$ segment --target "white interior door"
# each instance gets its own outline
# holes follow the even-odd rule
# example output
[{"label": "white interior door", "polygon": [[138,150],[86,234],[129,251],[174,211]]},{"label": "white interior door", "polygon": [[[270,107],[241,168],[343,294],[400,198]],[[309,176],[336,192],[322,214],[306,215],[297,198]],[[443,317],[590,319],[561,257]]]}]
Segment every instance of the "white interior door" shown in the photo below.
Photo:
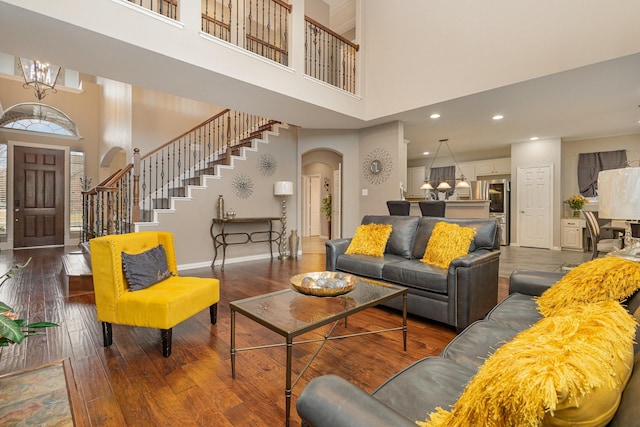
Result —
[{"label": "white interior door", "polygon": [[320,210],[321,196],[321,179],[320,175],[309,175],[309,190],[308,192],[309,196],[308,200],[309,220],[309,236],[319,236],[321,231],[321,214]]},{"label": "white interior door", "polygon": [[332,206],[332,222],[331,239],[337,239],[342,237],[341,232],[341,205],[342,199],[341,190],[342,164],[338,165],[338,170],[334,170],[333,181]]},{"label": "white interior door", "polygon": [[518,241],[520,246],[542,248],[551,248],[551,202],[552,198],[551,187],[551,166],[517,168],[518,188]]}]

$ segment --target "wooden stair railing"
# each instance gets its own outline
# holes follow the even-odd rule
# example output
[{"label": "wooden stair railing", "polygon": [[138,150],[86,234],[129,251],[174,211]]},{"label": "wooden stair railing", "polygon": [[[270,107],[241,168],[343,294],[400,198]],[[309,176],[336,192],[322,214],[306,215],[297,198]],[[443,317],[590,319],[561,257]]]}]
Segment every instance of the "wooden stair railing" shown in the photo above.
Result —
[{"label": "wooden stair railing", "polygon": [[261,138],[265,131],[272,130],[273,126],[279,122],[261,117],[227,109],[142,157],[138,148],[134,149],[133,162],[111,175],[93,188],[82,192],[83,200],[83,226],[81,242],[85,242],[94,237],[133,231],[134,222],[151,222],[153,210],[169,208],[170,197],[186,196],[186,185],[199,185],[202,175],[215,175],[217,165],[231,165],[231,156],[240,154],[240,148],[250,146],[256,138]]}]

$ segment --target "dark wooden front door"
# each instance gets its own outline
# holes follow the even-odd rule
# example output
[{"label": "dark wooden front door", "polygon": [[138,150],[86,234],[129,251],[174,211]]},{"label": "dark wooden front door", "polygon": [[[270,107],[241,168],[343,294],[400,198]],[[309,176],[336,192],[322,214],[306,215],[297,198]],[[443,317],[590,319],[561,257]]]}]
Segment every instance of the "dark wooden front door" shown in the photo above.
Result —
[{"label": "dark wooden front door", "polygon": [[64,219],[65,215],[64,192],[64,151],[31,147],[15,146],[14,155],[14,248],[64,244]]}]

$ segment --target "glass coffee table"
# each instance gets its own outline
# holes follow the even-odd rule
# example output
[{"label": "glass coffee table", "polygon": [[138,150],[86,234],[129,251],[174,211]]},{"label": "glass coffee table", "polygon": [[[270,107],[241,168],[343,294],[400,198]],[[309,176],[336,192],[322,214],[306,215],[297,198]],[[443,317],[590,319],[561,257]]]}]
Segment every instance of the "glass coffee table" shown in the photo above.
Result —
[{"label": "glass coffee table", "polygon": [[[293,388],[328,340],[392,331],[403,330],[403,351],[407,349],[407,288],[368,280],[360,279],[349,293],[335,297],[320,297],[305,295],[289,289],[231,302],[230,306],[231,320],[231,351],[232,377],[235,378],[235,358],[236,352],[281,346],[286,346],[285,401],[286,425],[289,427],[291,397]],[[398,297],[403,297],[402,326],[386,329],[336,336],[331,335],[338,322],[343,319],[347,322],[347,317],[385,301]],[[242,348],[236,348],[235,337],[235,322],[236,312],[241,314],[284,337],[285,343]],[[321,343],[304,368],[292,383],[292,345],[317,341]],[[298,341],[294,342],[294,338],[323,326],[333,323],[332,327],[322,338]]]}]

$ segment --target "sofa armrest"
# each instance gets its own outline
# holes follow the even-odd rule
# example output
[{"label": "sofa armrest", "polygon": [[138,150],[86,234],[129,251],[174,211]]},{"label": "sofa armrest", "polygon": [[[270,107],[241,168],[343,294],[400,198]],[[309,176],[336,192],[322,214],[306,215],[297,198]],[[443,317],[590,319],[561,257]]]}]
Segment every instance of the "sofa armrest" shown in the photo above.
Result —
[{"label": "sofa armrest", "polygon": [[482,318],[497,304],[498,294],[498,280],[500,251],[482,249],[470,253],[466,256],[454,259],[449,266],[447,282],[450,301],[448,305],[448,323],[454,326],[460,331],[473,322]]},{"label": "sofa armrest", "polygon": [[337,257],[345,252],[351,242],[351,238],[346,238],[342,239],[338,239],[330,240],[325,241],[326,253],[326,271],[336,271]]},{"label": "sofa armrest", "polygon": [[314,427],[382,427],[397,426],[416,427],[415,423],[375,399],[363,390],[339,376],[333,375],[326,375],[312,379],[301,393],[296,403],[297,411],[304,423]]},{"label": "sofa armrest", "polygon": [[565,273],[555,272],[548,272],[528,270],[516,270],[511,273],[509,280],[509,294],[516,293],[520,293],[533,296],[539,296],[547,289],[563,277]]}]

